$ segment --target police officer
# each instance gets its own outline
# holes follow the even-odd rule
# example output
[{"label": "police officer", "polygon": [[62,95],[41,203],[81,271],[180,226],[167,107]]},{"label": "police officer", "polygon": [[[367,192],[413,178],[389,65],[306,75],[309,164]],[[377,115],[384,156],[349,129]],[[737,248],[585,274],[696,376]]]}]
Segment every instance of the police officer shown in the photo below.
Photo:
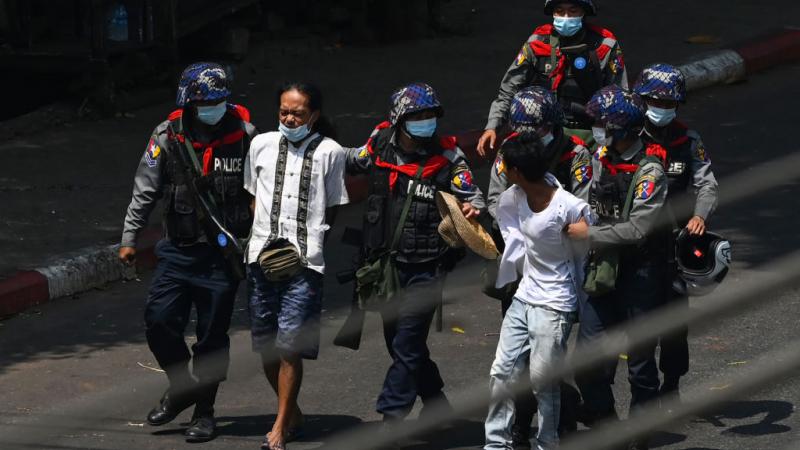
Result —
[{"label": "police officer", "polygon": [[[563,112],[554,95],[548,90],[539,86],[525,87],[515,94],[510,107],[509,122],[512,134],[507,137],[504,144],[530,134],[537,136],[546,150],[549,160],[548,171],[555,175],[564,188],[580,198],[587,200],[591,176],[591,153],[576,136],[570,136],[565,133],[563,127]],[[487,194],[488,210],[493,220],[492,234],[499,249],[503,249],[503,241],[497,225],[496,210],[499,196],[509,187],[503,157],[503,150],[501,145],[490,175],[490,182]],[[512,431],[512,438],[515,445],[521,446],[528,445],[531,421],[536,410],[535,398],[527,393],[515,401],[516,419]],[[497,261],[488,261],[487,273],[491,274],[486,281],[485,293],[500,299],[503,316],[511,304],[516,290],[516,283],[501,290],[494,289]],[[562,434],[574,428],[573,409],[577,402],[573,388],[562,384],[562,399],[561,418],[559,427]]]},{"label": "police officer", "polygon": [[[226,101],[230,93],[224,69],[215,63],[195,63],[185,69],[179,83],[176,110],[153,131],[136,173],[132,200],[127,211],[119,256],[124,262],[131,263],[135,260],[137,235],[147,224],[148,218],[160,197],[164,199],[164,237],[156,246],[157,263],[145,309],[146,336],[150,349],[169,379],[169,387],[158,404],[147,416],[147,423],[156,427],[170,422],[183,410],[195,404],[191,425],[185,432],[186,440],[192,442],[207,441],[215,437],[214,404],[219,383],[225,379],[229,362],[229,338],[227,334],[239,280],[218,247],[218,236],[208,236],[198,217],[199,204],[189,185],[193,174],[209,204],[216,207],[217,218],[234,237],[243,238],[247,236],[252,222],[251,197],[243,188],[243,163],[256,130],[249,122],[249,111]],[[189,351],[183,337],[193,303],[197,311],[196,342]],[[188,369],[189,359],[193,359],[193,376]]]},{"label": "police officer", "polygon": [[[669,186],[668,203],[675,217],[677,226],[684,227],[693,235],[704,235],[706,221],[716,208],[718,185],[711,168],[710,161],[699,134],[676,119],[678,105],[686,100],[685,77],[679,70],[668,64],[657,63],[645,68],[634,86],[634,91],[643,98],[647,106],[645,126],[641,134],[643,141],[661,144],[667,151],[667,162],[666,173]],[[680,377],[688,372],[689,359],[688,340],[688,327],[684,326],[671,335],[662,337],[659,366],[664,378],[660,393],[678,395]],[[670,300],[688,309],[688,296],[670,289]],[[678,197],[682,195],[692,194],[693,202]]]},{"label": "police officer", "polygon": [[578,134],[585,141],[590,141],[592,120],[584,110],[584,106],[594,93],[603,86],[614,84],[627,88],[627,76],[622,51],[614,34],[608,30],[585,21],[586,16],[596,15],[597,8],[595,0],[545,0],[544,13],[553,17],[553,23],[539,26],[528,39],[503,77],[497,97],[491,105],[487,124],[478,144],[478,152],[483,155],[490,149],[494,149],[498,131],[508,119],[509,108],[514,94],[524,87],[531,85],[543,86],[556,94],[565,114],[565,126],[573,134]]},{"label": "police officer", "polygon": [[[444,384],[436,364],[431,360],[427,342],[428,333],[436,307],[441,300],[445,271],[452,267],[452,253],[438,233],[438,225],[442,221],[435,202],[436,191],[450,192],[463,202],[462,210],[466,217],[476,217],[485,206],[483,195],[473,180],[471,171],[454,138],[437,134],[438,122],[444,111],[434,90],[425,83],[414,83],[401,88],[392,94],[390,120],[377,126],[364,147],[349,150],[348,169],[351,173],[366,173],[369,180],[369,190],[364,218],[362,254],[370,255],[388,248],[407,196],[413,195],[397,249],[396,262],[401,289],[381,311],[386,347],[393,361],[386,375],[376,408],[383,416],[387,427],[408,416],[418,395],[426,407],[438,402],[447,405],[442,391]],[[411,191],[412,181],[417,176],[418,186]]]},{"label": "police officer", "polygon": [[[587,111],[607,133],[593,159],[593,177],[589,201],[598,218],[597,224],[590,226],[584,222],[568,225],[567,232],[572,239],[587,239],[594,253],[616,251],[619,257],[616,287],[610,293],[590,298],[581,310],[578,344],[583,345],[601,335],[607,330],[626,321],[635,320],[663,304],[668,230],[662,230],[668,186],[663,164],[666,151],[658,144],[645,144],[639,135],[644,123],[644,105],[639,97],[616,86],[600,89],[587,105]],[[631,392],[631,413],[657,396],[659,385],[655,356],[656,342],[645,342],[628,350],[628,367]],[[614,396],[611,388],[616,370],[616,357],[596,370],[577,374],[576,380],[583,396],[586,412],[596,419],[616,417]],[[647,438],[630,443],[630,449],[648,449]],[[630,191],[632,199],[628,217],[622,215]]]}]

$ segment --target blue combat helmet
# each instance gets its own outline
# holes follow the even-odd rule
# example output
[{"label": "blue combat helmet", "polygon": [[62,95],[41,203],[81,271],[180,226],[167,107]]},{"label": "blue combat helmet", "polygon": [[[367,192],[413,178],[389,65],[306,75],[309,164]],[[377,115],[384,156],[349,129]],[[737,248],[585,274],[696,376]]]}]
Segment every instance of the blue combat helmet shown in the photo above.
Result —
[{"label": "blue combat helmet", "polygon": [[594,95],[586,105],[586,113],[596,121],[602,123],[607,130],[630,131],[642,127],[644,123],[644,114],[645,106],[640,96],[625,90],[614,84],[603,88]]},{"label": "blue combat helmet", "polygon": [[423,83],[412,83],[395,91],[391,96],[390,122],[395,125],[403,119],[406,115],[427,110],[435,110],[437,117],[442,117],[444,113],[443,109],[436,93],[430,85]]},{"label": "blue combat helmet", "polygon": [[658,63],[649,66],[643,70],[632,90],[640,96],[664,100],[671,100],[684,103],[686,100],[686,80],[683,74],[676,68],[668,64]]},{"label": "blue combat helmet", "polygon": [[509,113],[509,124],[513,132],[519,133],[536,132],[538,128],[546,125],[559,126],[563,124],[564,116],[563,111],[552,92],[544,88],[537,86],[523,88],[513,97]]},{"label": "blue combat helmet", "polygon": [[597,8],[596,1],[592,0],[545,0],[544,13],[549,16],[552,16],[554,9],[557,4],[567,2],[576,4],[584,9],[586,16],[592,16],[597,15]]},{"label": "blue combat helmet", "polygon": [[195,101],[206,101],[223,100],[227,98],[230,94],[226,72],[223,67],[216,63],[204,62],[192,64],[185,69],[182,74],[179,82],[176,103],[178,107],[184,107],[189,103]]}]

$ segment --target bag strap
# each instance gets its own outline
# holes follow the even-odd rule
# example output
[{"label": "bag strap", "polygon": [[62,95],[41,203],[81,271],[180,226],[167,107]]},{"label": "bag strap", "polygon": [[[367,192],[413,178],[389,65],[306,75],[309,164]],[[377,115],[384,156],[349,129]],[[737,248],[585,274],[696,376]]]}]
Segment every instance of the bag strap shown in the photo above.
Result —
[{"label": "bag strap", "polygon": [[637,170],[634,172],[628,191],[622,214],[622,219],[626,222],[629,218],[630,210],[632,206],[635,188],[637,183],[636,182],[644,166],[650,163],[656,163],[661,164],[661,160],[652,155],[645,155],[639,163]]},{"label": "bag strap", "polygon": [[[183,133],[183,146],[186,153],[188,154],[193,166],[192,171],[198,180],[202,175],[202,166],[198,159],[191,140]],[[218,208],[213,195],[209,195],[202,198],[208,201],[214,209],[215,213],[218,213]],[[198,191],[197,194],[200,196],[204,195]]]},{"label": "bag strap", "polygon": [[397,225],[394,232],[390,250],[390,252],[394,252],[398,245],[402,230],[406,220],[417,184],[419,182],[425,167],[424,164],[420,164],[418,169],[413,179],[404,203],[402,211]]}]

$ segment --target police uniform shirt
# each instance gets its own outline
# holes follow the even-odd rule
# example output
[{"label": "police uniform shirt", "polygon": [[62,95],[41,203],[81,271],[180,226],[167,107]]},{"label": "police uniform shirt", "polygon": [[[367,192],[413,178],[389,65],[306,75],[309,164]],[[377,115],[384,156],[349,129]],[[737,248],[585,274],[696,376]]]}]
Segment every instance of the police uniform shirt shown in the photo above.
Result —
[{"label": "police uniform shirt", "polygon": [[[590,247],[594,249],[607,246],[640,244],[645,241],[658,226],[662,207],[665,203],[668,189],[665,171],[661,164],[653,163],[645,163],[637,179],[631,181],[635,184],[633,200],[627,221],[613,224],[603,224],[591,226],[589,230],[589,239]],[[600,184],[605,169],[600,159],[610,156],[613,151],[605,147],[599,147],[592,160],[593,166],[593,189]],[[631,161],[639,152],[644,151],[643,141],[639,140],[618,158],[624,162]],[[594,211],[597,215],[602,215],[600,211]],[[597,208],[593,203],[592,207]]]},{"label": "police uniform shirt", "polygon": [[[282,134],[277,131],[258,135],[252,142],[246,164],[244,186],[255,198],[255,217],[247,254],[247,263],[255,262],[261,250],[269,241],[284,238],[293,244],[300,252],[307,267],[320,273],[324,273],[323,244],[325,233],[330,227],[325,222],[326,210],[331,207],[349,203],[345,182],[346,153],[336,141],[326,137],[320,142],[311,159],[310,177],[307,183],[301,182],[305,156],[310,144],[320,137],[318,133],[311,134],[297,147],[289,141],[281,192],[275,192],[277,164]],[[271,236],[273,208],[275,194],[280,197],[280,208],[277,224],[278,236]],[[301,194],[307,194],[308,199],[306,211],[301,207]]]}]

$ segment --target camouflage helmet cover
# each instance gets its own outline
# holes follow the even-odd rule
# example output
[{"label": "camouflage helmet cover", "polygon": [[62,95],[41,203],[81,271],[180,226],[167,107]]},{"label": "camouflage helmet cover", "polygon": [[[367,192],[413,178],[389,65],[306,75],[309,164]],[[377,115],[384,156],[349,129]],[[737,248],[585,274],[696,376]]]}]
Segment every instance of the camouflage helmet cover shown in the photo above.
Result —
[{"label": "camouflage helmet cover", "polygon": [[642,126],[644,122],[644,103],[638,95],[624,90],[615,84],[603,88],[594,95],[587,104],[586,109],[587,114],[597,122],[602,123],[606,129],[628,131]]},{"label": "camouflage helmet cover", "polygon": [[636,83],[633,89],[635,93],[643,97],[647,97],[664,100],[671,100],[679,102],[685,102],[686,96],[686,81],[684,76],[676,67],[666,64],[658,63],[649,66],[643,70]]},{"label": "camouflage helmet cover", "polygon": [[406,115],[426,110],[435,110],[437,117],[443,116],[443,110],[437,95],[433,88],[429,85],[424,83],[412,83],[395,91],[391,96],[390,122],[395,125],[403,119]]},{"label": "camouflage helmet cover", "polygon": [[525,88],[518,92],[514,97],[511,104],[509,114],[509,124],[513,131],[519,133],[536,132],[536,129],[544,125],[550,125],[559,126],[563,124],[564,115],[561,107],[552,92],[544,88],[537,86]]},{"label": "camouflage helmet cover", "polygon": [[192,64],[185,69],[182,74],[179,82],[176,102],[177,106],[182,107],[191,102],[196,101],[204,101],[223,100],[230,95],[226,73],[223,67],[216,63],[204,62]]}]

